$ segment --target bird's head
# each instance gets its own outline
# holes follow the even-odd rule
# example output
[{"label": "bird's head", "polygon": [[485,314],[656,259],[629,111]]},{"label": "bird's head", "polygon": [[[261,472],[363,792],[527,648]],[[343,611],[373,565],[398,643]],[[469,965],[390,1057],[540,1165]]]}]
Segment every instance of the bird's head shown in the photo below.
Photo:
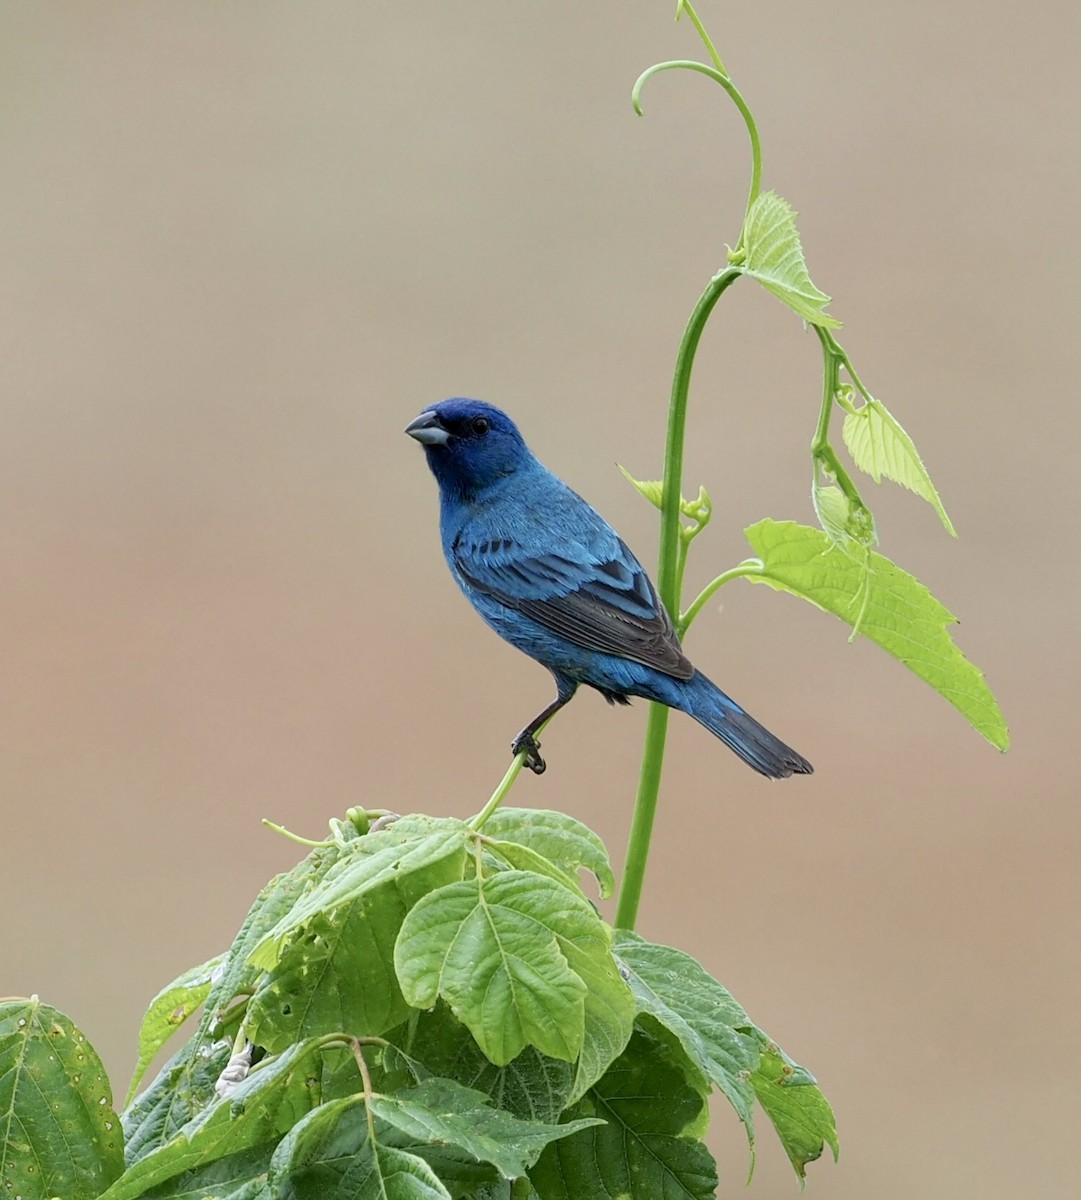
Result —
[{"label": "bird's head", "polygon": [[498,408],[476,400],[456,398],[443,401],[428,408],[406,427],[405,432],[423,445],[429,465],[443,491],[460,496],[471,496],[535,461],[512,420]]}]

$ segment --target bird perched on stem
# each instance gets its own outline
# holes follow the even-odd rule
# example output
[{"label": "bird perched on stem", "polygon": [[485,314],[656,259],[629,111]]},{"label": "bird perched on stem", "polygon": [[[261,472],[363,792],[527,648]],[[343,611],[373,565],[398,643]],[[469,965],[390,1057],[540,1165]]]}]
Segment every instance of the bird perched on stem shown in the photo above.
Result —
[{"label": "bird perched on stem", "polygon": [[512,747],[538,775],[546,768],[535,738],[542,726],[572,698],[581,683],[594,687],[611,703],[627,704],[634,695],[686,712],[723,741],[752,768],[771,779],[813,772],[809,762],[763,727],[686,659],[670,618],[642,566],[606,521],[532,455],[513,421],[499,409],[477,400],[448,399],[422,412],[404,431],[421,443],[440,490],[442,547],[452,574],[475,609],[501,637],[548,668],[556,682],[557,696],[514,739]]}]

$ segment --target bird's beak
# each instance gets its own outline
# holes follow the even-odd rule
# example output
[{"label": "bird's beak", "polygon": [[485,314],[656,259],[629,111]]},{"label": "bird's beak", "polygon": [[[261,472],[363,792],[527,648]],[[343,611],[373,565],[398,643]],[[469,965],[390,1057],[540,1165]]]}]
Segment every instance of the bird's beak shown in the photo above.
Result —
[{"label": "bird's beak", "polygon": [[407,426],[403,431],[425,446],[445,445],[449,439],[451,435],[441,424],[438,416],[434,411],[425,410]]}]

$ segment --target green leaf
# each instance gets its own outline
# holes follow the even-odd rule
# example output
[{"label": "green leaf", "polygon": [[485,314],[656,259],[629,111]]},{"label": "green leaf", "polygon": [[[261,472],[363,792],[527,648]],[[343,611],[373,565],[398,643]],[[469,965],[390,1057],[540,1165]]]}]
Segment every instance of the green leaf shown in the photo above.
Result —
[{"label": "green leaf", "polygon": [[798,1176],[804,1178],[806,1164],[820,1157],[825,1143],[830,1146],[835,1162],[839,1152],[834,1115],[830,1106],[809,1072],[796,1064],[775,1045],[767,1042],[761,1050],[759,1065],[751,1077],[756,1095],[770,1119]]},{"label": "green leaf", "polygon": [[599,1117],[607,1124],[580,1132],[547,1147],[529,1177],[541,1200],[581,1200],[585,1197],[619,1197],[624,1200],[713,1200],[717,1183],[715,1164],[704,1143],[687,1132],[702,1127],[706,1101],[665,1058],[654,1039],[637,1029],[623,1055],[568,1114],[572,1118]]},{"label": "green leaf", "polygon": [[389,1036],[396,1045],[408,1045],[410,1054],[419,1057],[425,1068],[433,1074],[449,1078],[487,1095],[495,1105],[519,1117],[543,1123],[555,1122],[569,1102],[576,1072],[572,1064],[543,1055],[530,1045],[505,1066],[496,1066],[483,1053],[466,1027],[455,1018],[446,1004],[440,1001],[432,1011],[415,1014],[409,1027]]},{"label": "green leaf", "polygon": [[146,1010],[139,1033],[139,1055],[124,1107],[129,1105],[149,1064],[170,1036],[206,999],[211,989],[214,975],[226,958],[224,953],[186,971],[155,996]]},{"label": "green leaf", "polygon": [[658,509],[662,508],[663,490],[663,480],[651,481],[644,481],[634,478],[622,465],[616,464],[623,475],[639,493]]},{"label": "green leaf", "polygon": [[567,889],[531,872],[510,871],[445,886],[419,902],[408,914],[396,946],[395,965],[404,995],[413,1007],[430,1008],[441,996],[471,1032],[486,1055],[499,1066],[508,1063],[528,1044],[555,1058],[575,1061],[583,1047],[585,1023],[585,983],[571,968],[559,942],[568,937],[579,937],[595,945],[600,922],[590,905]]},{"label": "green leaf", "polygon": [[614,890],[614,876],[607,851],[601,838],[584,824],[559,811],[502,807],[489,818],[483,829],[484,836],[526,846],[550,861],[568,875],[575,876],[580,869],[588,870],[597,878],[601,898],[608,898]]},{"label": "green leaf", "polygon": [[239,1021],[239,1014],[234,1005],[234,999],[253,992],[261,970],[250,963],[249,956],[270,930],[292,910],[302,896],[309,892],[333,867],[343,854],[349,854],[348,845],[333,843],[314,849],[289,871],[272,878],[256,898],[228,952],[220,978],[216,980],[208,997],[197,1035],[198,1039],[206,1039],[217,1025],[223,1009],[231,1009],[236,1013],[234,1020]]},{"label": "green leaf", "polygon": [[957,619],[917,580],[883,556],[867,549],[865,561],[834,546],[826,533],[794,522],[777,522],[765,519],[744,531],[762,565],[761,573],[746,576],[751,580],[803,598],[858,629],[909,668],[953,704],[979,733],[1002,751],[1009,746],[1008,730],[997,704],[980,671],[966,659],[947,633],[946,626]]},{"label": "green leaf", "polygon": [[210,1105],[165,1143],[144,1156],[102,1195],[101,1200],[137,1200],[148,1190],[169,1179],[225,1157],[264,1144],[285,1132],[318,1102],[320,1071],[313,1061],[322,1049],[322,1042],[315,1040],[294,1045],[278,1057],[261,1061],[229,1095]]},{"label": "green leaf", "polygon": [[129,1166],[152,1152],[169,1140],[200,1112],[216,1100],[215,1083],[230,1057],[230,1042],[207,1043],[193,1037],[163,1067],[153,1082],[124,1112],[122,1120],[126,1141],[125,1154]]},{"label": "green leaf", "polygon": [[370,1108],[374,1114],[420,1143],[451,1144],[479,1161],[493,1164],[508,1180],[524,1175],[549,1143],[603,1122],[597,1119],[588,1119],[561,1124],[545,1124],[523,1120],[492,1107],[488,1096],[447,1079],[430,1078],[413,1089],[390,1096],[373,1097]]},{"label": "green leaf", "polygon": [[173,1177],[144,1192],[140,1200],[277,1200],[270,1191],[267,1180],[269,1163],[277,1142],[270,1142],[223,1158]]},{"label": "green leaf", "polygon": [[911,438],[882,403],[871,398],[859,408],[846,414],[842,430],[843,438],[855,464],[878,483],[885,477],[907,488],[931,504],[947,531],[955,537],[956,532]]},{"label": "green leaf", "polygon": [[824,312],[831,299],[810,281],[795,221],[795,213],[784,199],[771,191],[759,195],[747,213],[741,243],[745,258],[736,264],[743,273],[758,280],[764,287],[811,324],[827,328],[838,328],[842,323]]},{"label": "green leaf", "polygon": [[99,1195],[123,1170],[123,1138],[119,1119],[113,1109],[110,1087],[100,1059],[84,1035],[65,1015],[35,998],[0,1000],[0,1193],[8,1200],[46,1200],[57,1195],[67,1200],[91,1200]]},{"label": "green leaf", "polygon": [[748,1016],[727,990],[708,974],[693,957],[668,946],[650,943],[630,931],[618,931],[615,936],[615,952],[624,969],[640,1013],[648,1014],[675,1035],[689,1058],[726,1098],[744,1124],[753,1147],[753,1118],[754,1090],[749,1077],[758,1064],[758,1045],[743,1031],[750,1023]]},{"label": "green leaf", "polygon": [[300,934],[312,921],[344,905],[359,901],[366,894],[390,882],[400,891],[407,906],[449,880],[462,878],[468,838],[472,833],[463,821],[414,815],[401,818],[385,828],[351,842],[349,852],[330,867],[323,876],[259,942],[249,957],[253,965],[269,970],[281,959],[286,943]]},{"label": "green leaf", "polygon": [[272,1194],[281,1200],[451,1200],[451,1195],[425,1161],[418,1156],[372,1140],[364,1111],[364,1097],[360,1095],[325,1104],[299,1121],[281,1141],[271,1162],[270,1179]]},{"label": "green leaf", "polygon": [[875,537],[874,523],[866,509],[861,510],[852,505],[840,487],[823,482],[816,478],[812,487],[812,501],[816,514],[823,529],[834,543],[843,546],[853,540],[865,546],[873,544]]},{"label": "green leaf", "polygon": [[410,1010],[401,993],[393,967],[394,944],[408,909],[393,880],[382,886],[366,892],[359,900],[336,909],[330,916],[316,915],[308,921],[304,934],[287,943],[276,966],[263,977],[245,1012],[245,1032],[256,1043],[274,1053],[299,1040],[341,1030],[355,1036],[376,1036],[404,1021]]}]

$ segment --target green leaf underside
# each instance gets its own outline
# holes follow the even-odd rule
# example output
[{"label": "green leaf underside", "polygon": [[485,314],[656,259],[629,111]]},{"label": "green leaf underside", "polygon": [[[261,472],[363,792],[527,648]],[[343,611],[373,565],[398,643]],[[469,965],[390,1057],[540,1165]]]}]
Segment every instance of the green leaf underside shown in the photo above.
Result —
[{"label": "green leaf underside", "polygon": [[629,982],[640,1013],[647,1013],[675,1035],[692,1062],[728,1100],[747,1129],[748,1137],[753,1146],[753,1115],[754,1091],[749,1078],[758,1063],[757,1043],[742,1030],[752,1024],[745,1012],[724,987],[711,977],[693,957],[670,947],[651,943],[628,931],[617,931],[613,948],[629,975]]},{"label": "green leaf underside", "polygon": [[102,1196],[102,1200],[136,1200],[151,1188],[186,1171],[194,1170],[224,1157],[259,1146],[281,1135],[319,1102],[319,1067],[313,1060],[322,1047],[318,1040],[294,1045],[277,1058],[264,1060],[225,1099],[218,1099],[189,1121],[178,1133],[134,1164]]},{"label": "green leaf underside", "polygon": [[143,1194],[140,1200],[279,1200],[270,1193],[267,1180],[270,1161],[277,1142],[270,1142],[222,1158],[178,1175],[159,1184]]},{"label": "green leaf underside", "polygon": [[885,477],[905,487],[931,504],[947,531],[955,537],[956,532],[911,438],[880,401],[873,399],[866,402],[857,410],[846,414],[842,429],[843,438],[855,464],[878,484]]},{"label": "green leaf underside", "polygon": [[587,1006],[600,1031],[593,1036],[608,1046],[622,1028],[629,1034],[633,1010],[628,991],[616,972],[605,927],[587,901],[556,882],[531,872],[510,871],[449,885],[422,899],[406,917],[394,956],[402,992],[414,1007],[428,1008],[443,997],[493,1063],[505,1066],[529,1044],[552,1058],[572,1062],[589,1052],[586,1034]]},{"label": "green leaf underside", "polygon": [[124,1106],[130,1103],[149,1064],[171,1035],[203,1002],[211,991],[213,975],[225,960],[226,955],[218,955],[204,963],[189,969],[156,995],[149,1004],[140,1027],[138,1042],[139,1050],[137,1062]]},{"label": "green leaf underside", "polygon": [[558,811],[502,807],[484,824],[484,836],[523,845],[534,851],[569,875],[576,876],[580,869],[588,870],[596,877],[602,898],[607,898],[613,893],[615,881],[606,847],[598,835],[582,823]]},{"label": "green leaf underside", "polygon": [[848,541],[849,503],[841,489],[833,485],[821,484],[816,480],[813,485],[812,492],[813,505],[820,524],[833,542],[842,544]]},{"label": "green leaf underside", "polygon": [[834,1115],[830,1106],[810,1075],[788,1059],[778,1047],[771,1045],[762,1048],[759,1065],[751,1077],[756,1096],[770,1119],[798,1176],[804,1179],[806,1164],[820,1157],[825,1144],[829,1144],[835,1161],[839,1152]]},{"label": "green leaf underside", "polygon": [[810,323],[827,328],[838,328],[842,323],[824,312],[831,298],[818,289],[810,279],[795,222],[796,215],[786,201],[772,191],[758,196],[748,212],[744,225],[742,245],[746,257],[738,265],[742,273],[756,279],[770,292]]},{"label": "green leaf underside", "polygon": [[397,888],[408,905],[445,882],[462,876],[469,832],[466,823],[448,818],[434,818],[417,815],[404,817],[384,829],[357,839],[344,854],[268,933],[264,935],[249,956],[252,965],[268,970],[277,964],[288,940],[297,936],[311,921],[341,906],[358,901],[367,893],[388,884]]},{"label": "green leaf underside", "polygon": [[272,1159],[270,1174],[271,1195],[297,1200],[451,1200],[451,1194],[428,1164],[420,1156],[371,1140],[365,1115],[362,1095],[328,1103],[304,1116],[281,1141]]},{"label": "green leaf underside", "polygon": [[99,1058],[83,1034],[64,1014],[34,998],[0,1001],[0,1194],[7,1200],[46,1200],[56,1195],[68,1200],[89,1200],[98,1196],[123,1170],[123,1138],[119,1119],[114,1111],[108,1080]]},{"label": "green leaf underside", "polygon": [[601,1117],[607,1124],[580,1132],[547,1147],[529,1177],[541,1200],[583,1200],[587,1197],[617,1197],[634,1200],[711,1200],[717,1185],[715,1162],[703,1142],[686,1132],[701,1128],[706,1102],[676,1068],[657,1056],[655,1041],[641,1031],[636,1031],[623,1055],[568,1114],[573,1117]]},{"label": "green leaf underside", "polygon": [[373,1097],[371,1104],[373,1114],[419,1143],[452,1144],[478,1161],[493,1164],[508,1180],[523,1175],[550,1143],[602,1122],[598,1119],[589,1119],[559,1124],[544,1124],[523,1120],[492,1107],[488,1096],[446,1079],[430,1078],[413,1089],[390,1096]]},{"label": "green leaf underside", "polygon": [[957,648],[945,628],[956,619],[920,582],[880,554],[869,551],[857,558],[834,546],[826,533],[791,521],[781,522],[766,519],[746,529],[744,533],[763,565],[761,573],[745,576],[751,580],[801,597],[853,626],[859,619],[858,631],[882,647],[952,703],[978,732],[999,749],[1006,750],[1010,741],[1006,724],[983,675]]},{"label": "green leaf underside", "polygon": [[446,1004],[440,1001],[432,1011],[415,1014],[414,1027],[397,1035],[388,1035],[397,1043],[409,1044],[411,1053],[420,1057],[425,1068],[433,1074],[450,1078],[488,1096],[495,1105],[519,1117],[542,1123],[556,1122],[571,1097],[576,1071],[572,1064],[543,1055],[533,1047],[527,1047],[508,1064],[499,1068],[485,1056],[468,1030],[455,1018]]},{"label": "green leaf underside", "polygon": [[[249,953],[260,941],[329,870],[349,848],[348,840],[344,846],[337,843],[315,848],[289,871],[275,876],[262,889],[249,910],[206,999],[197,1032],[162,1069],[152,1084],[123,1113],[127,1160],[130,1165],[172,1139],[179,1129],[217,1099],[213,1085],[229,1057],[228,1043],[222,1043],[222,1036],[239,1025],[243,1009],[232,1001],[255,991],[262,972],[249,963]],[[233,1012],[228,1024],[220,1028],[220,1014],[228,1008]]]}]

